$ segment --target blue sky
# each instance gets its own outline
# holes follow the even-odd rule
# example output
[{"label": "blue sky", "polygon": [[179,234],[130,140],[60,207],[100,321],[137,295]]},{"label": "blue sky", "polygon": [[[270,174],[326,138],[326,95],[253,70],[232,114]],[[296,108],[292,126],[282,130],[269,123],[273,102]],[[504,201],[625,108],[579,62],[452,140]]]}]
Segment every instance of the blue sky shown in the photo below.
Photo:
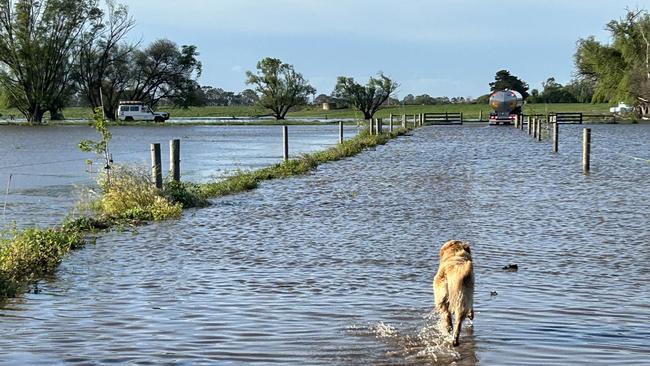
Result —
[{"label": "blue sky", "polygon": [[609,35],[604,28],[607,22],[624,16],[626,8],[650,8],[650,0],[427,0],[182,0],[122,0],[129,8],[137,23],[129,38],[147,43],[159,38],[168,38],[180,44],[196,44],[204,67],[200,83],[238,92],[245,88],[245,70],[254,70],[257,61],[265,57],[275,57],[294,65],[320,93],[330,94],[338,76],[345,75],[365,82],[372,75],[382,71],[400,83],[398,95],[427,93],[433,96],[478,96],[487,92],[497,70],[507,69],[527,82],[533,88],[541,88],[541,82],[553,75],[561,84],[569,81],[574,74],[573,56],[577,39],[592,35],[604,42],[609,42]]}]

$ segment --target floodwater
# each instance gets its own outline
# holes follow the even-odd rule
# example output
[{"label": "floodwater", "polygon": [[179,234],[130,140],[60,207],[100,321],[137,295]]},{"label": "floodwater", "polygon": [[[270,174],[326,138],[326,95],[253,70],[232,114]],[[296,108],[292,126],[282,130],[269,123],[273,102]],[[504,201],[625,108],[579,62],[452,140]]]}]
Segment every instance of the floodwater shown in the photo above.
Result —
[{"label": "floodwater", "polygon": [[[0,126],[0,228],[15,223],[19,226],[32,225],[50,226],[61,222],[79,200],[83,192],[83,187],[94,187],[98,169],[102,170],[103,164],[94,153],[86,153],[79,150],[78,145],[82,139],[99,140],[99,135],[93,128],[86,126]],[[115,163],[127,163],[149,168],[151,164],[150,143],[161,143],[163,170],[165,174],[169,166],[169,139],[181,138],[181,171],[183,180],[202,182],[221,177],[240,169],[253,169],[274,164],[282,160],[282,126],[166,126],[137,127],[117,126],[110,129],[113,136],[109,146]],[[303,153],[322,150],[338,143],[338,125],[297,125],[289,127],[290,156],[296,156]],[[356,127],[346,125],[344,133],[349,137],[356,134]],[[91,167],[85,161],[89,159],[94,160]]]},{"label": "floodwater", "polygon": [[[231,364],[334,365],[404,364],[509,365],[638,365],[650,363],[650,228],[650,201],[647,187],[650,176],[650,126],[593,126],[592,174],[582,175],[580,157],[580,126],[561,126],[560,154],[551,154],[549,142],[535,142],[516,128],[469,126],[426,127],[355,157],[319,167],[312,175],[267,182],[254,191],[218,199],[210,208],[186,211],[182,219],[139,227],[136,233],[116,232],[101,235],[96,243],[69,255],[54,276],[38,283],[38,290],[11,301],[0,312],[0,364],[166,364],[191,365]],[[476,275],[475,322],[461,332],[461,345],[452,350],[436,330],[431,286],[440,245],[451,237],[471,241]],[[518,263],[518,272],[506,272],[500,268],[511,263]]]}]

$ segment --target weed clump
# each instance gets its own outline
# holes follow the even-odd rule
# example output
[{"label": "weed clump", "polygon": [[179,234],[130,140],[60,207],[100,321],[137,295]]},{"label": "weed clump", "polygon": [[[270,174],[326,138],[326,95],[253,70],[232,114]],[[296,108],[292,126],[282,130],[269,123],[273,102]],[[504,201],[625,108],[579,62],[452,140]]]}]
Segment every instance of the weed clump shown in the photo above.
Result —
[{"label": "weed clump", "polygon": [[162,196],[172,203],[181,203],[182,208],[201,207],[205,207],[209,205],[209,203],[199,184],[188,182],[183,182],[171,181],[166,183],[162,192]]},{"label": "weed clump", "polygon": [[180,217],[183,205],[179,202],[174,203],[165,198],[152,183],[144,170],[122,165],[111,168],[110,185],[104,174],[98,181],[102,194],[98,201],[94,203],[93,208],[110,219],[116,221],[139,221],[162,220]]},{"label": "weed clump", "polygon": [[47,229],[30,228],[20,231],[12,230],[9,235],[0,238],[0,298],[14,296],[24,283],[31,281],[43,275],[53,272],[60,263],[64,255],[73,249],[80,248],[84,244],[83,233],[78,230],[67,228],[53,228]]}]

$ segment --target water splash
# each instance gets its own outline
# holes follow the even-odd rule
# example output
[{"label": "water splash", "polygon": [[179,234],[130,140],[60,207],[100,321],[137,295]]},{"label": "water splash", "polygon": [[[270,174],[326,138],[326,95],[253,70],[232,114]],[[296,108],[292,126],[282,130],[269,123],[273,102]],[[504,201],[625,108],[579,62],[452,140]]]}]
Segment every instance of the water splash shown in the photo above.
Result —
[{"label": "water splash", "polygon": [[442,327],[440,320],[435,312],[425,314],[423,321],[414,328],[398,329],[397,326],[380,321],[376,323],[370,323],[365,326],[357,325],[351,325],[348,329],[348,333],[359,336],[371,336],[385,344],[388,349],[386,353],[389,357],[401,358],[413,361],[424,361],[445,362],[450,363],[461,359],[461,355],[451,346],[452,338]]}]

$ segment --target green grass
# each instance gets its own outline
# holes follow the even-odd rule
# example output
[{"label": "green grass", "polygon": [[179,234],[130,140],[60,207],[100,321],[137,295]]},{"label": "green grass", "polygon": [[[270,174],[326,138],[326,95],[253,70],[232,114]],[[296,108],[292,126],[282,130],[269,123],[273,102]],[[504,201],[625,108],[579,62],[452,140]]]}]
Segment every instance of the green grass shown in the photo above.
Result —
[{"label": "green grass", "polygon": [[44,229],[38,228],[30,228],[19,231],[13,231],[0,237],[0,299],[14,296],[22,290],[26,283],[53,272],[68,252],[73,249],[81,247],[84,242],[84,235],[78,228],[65,227]]},{"label": "green grass", "polygon": [[121,225],[139,225],[151,220],[160,220],[179,217],[181,208],[200,207],[208,204],[207,199],[251,190],[257,188],[261,182],[274,179],[280,179],[309,173],[321,164],[338,160],[358,154],[364,150],[383,144],[396,137],[407,133],[408,129],[397,128],[394,132],[370,136],[366,130],[346,141],[326,150],[308,154],[268,167],[251,171],[240,171],[223,180],[201,184],[168,182],[162,191],[154,190],[141,171],[125,167],[113,169],[110,186],[100,179],[103,195],[90,204],[96,214],[67,220],[57,227],[45,229],[31,228],[20,231],[0,232],[0,301],[8,297],[13,297],[24,291],[28,283],[53,272],[68,252],[83,245],[84,239],[89,233]]},{"label": "green grass", "polygon": [[[387,118],[391,113],[395,115],[434,112],[463,112],[466,119],[477,119],[481,110],[485,119],[491,110],[487,104],[448,104],[446,105],[420,106],[421,105],[391,106],[381,110],[374,116],[380,118]],[[269,111],[259,107],[237,106],[215,106],[213,107],[192,107],[187,109],[159,108],[170,113],[172,117],[249,117],[269,115]],[[610,104],[591,104],[572,103],[568,104],[525,104],[524,109],[525,114],[556,112],[581,112],[587,114],[609,113]],[[362,113],[351,109],[343,109],[326,111],[319,107],[296,107],[295,110],[289,113],[287,117],[311,117],[332,119],[349,118],[363,119]],[[74,108],[64,109],[65,118],[80,119],[92,119],[92,110],[88,108]],[[19,117],[20,113],[14,109],[0,109],[0,112],[5,118],[12,114]]]}]

